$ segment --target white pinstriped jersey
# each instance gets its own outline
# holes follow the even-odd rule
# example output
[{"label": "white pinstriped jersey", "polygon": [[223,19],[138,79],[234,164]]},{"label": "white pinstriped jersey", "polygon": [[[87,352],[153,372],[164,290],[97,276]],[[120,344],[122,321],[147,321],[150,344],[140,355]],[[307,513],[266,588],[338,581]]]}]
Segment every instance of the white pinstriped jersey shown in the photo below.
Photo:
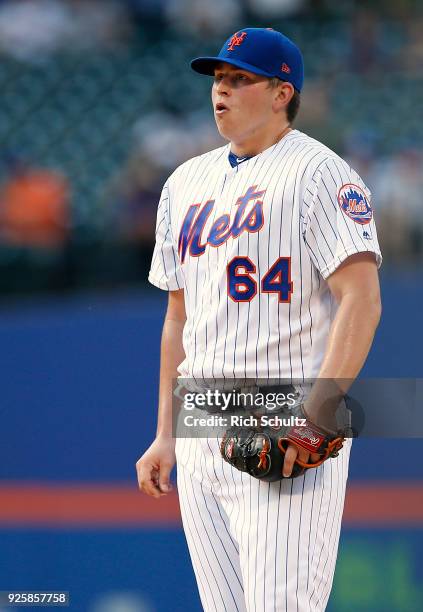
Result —
[{"label": "white pinstriped jersey", "polygon": [[187,161],[174,172],[165,184],[158,210],[155,247],[149,278],[151,283],[165,290],[184,289],[187,318],[183,338],[186,359],[178,368],[183,378],[288,378],[305,379],[315,377],[319,371],[331,322],[336,310],[326,280],[349,255],[365,251],[374,252],[379,266],[381,258],[370,200],[371,194],[357,173],[343,160],[327,147],[298,130],[292,130],[276,144],[233,168],[228,161],[230,144]]}]

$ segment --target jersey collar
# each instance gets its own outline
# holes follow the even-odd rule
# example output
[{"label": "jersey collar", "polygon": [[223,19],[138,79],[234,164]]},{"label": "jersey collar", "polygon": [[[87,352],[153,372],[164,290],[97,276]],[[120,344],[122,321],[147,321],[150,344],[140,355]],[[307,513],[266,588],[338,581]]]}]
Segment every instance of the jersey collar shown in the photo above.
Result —
[{"label": "jersey collar", "polygon": [[251,156],[247,156],[237,157],[234,153],[230,151],[228,157],[229,162],[233,169],[243,162],[249,160],[247,159],[251,159]]}]

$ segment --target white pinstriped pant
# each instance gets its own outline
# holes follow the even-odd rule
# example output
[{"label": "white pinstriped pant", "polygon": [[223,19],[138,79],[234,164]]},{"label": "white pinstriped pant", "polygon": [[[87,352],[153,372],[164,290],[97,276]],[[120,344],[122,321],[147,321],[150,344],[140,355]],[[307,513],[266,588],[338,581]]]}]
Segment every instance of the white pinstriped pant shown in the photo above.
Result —
[{"label": "white pinstriped pant", "polygon": [[262,482],[235,469],[221,459],[216,438],[191,439],[179,438],[176,443],[179,496],[184,529],[203,607],[206,612],[319,612],[325,610],[333,581],[344,501],[351,441],[347,440],[338,458],[328,460],[320,468],[308,470],[304,476],[273,483]]}]

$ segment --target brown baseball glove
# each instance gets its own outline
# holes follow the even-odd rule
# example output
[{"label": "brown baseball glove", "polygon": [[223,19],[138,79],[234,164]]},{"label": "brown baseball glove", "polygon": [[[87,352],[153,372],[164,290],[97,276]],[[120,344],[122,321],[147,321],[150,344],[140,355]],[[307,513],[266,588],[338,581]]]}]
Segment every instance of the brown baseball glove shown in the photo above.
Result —
[{"label": "brown baseball glove", "polygon": [[313,463],[306,463],[297,458],[292,471],[290,478],[298,477],[308,469],[318,467],[329,458],[336,457],[343,444],[348,431],[330,431],[324,430],[308,420],[301,404],[293,408],[284,410],[276,415],[266,418],[262,416],[257,419],[257,426],[233,426],[225,432],[220,445],[220,449],[223,459],[236,468],[256,478],[269,482],[280,480],[284,478],[282,471],[286,451],[290,443],[313,454],[318,454],[321,458]]}]

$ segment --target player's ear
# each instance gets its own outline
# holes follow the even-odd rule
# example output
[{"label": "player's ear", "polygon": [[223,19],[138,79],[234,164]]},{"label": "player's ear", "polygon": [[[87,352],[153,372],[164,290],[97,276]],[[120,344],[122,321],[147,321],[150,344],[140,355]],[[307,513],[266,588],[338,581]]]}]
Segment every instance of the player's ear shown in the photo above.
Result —
[{"label": "player's ear", "polygon": [[294,88],[292,84],[284,81],[281,81],[275,89],[274,108],[275,111],[279,111],[287,107],[295,92]]}]

